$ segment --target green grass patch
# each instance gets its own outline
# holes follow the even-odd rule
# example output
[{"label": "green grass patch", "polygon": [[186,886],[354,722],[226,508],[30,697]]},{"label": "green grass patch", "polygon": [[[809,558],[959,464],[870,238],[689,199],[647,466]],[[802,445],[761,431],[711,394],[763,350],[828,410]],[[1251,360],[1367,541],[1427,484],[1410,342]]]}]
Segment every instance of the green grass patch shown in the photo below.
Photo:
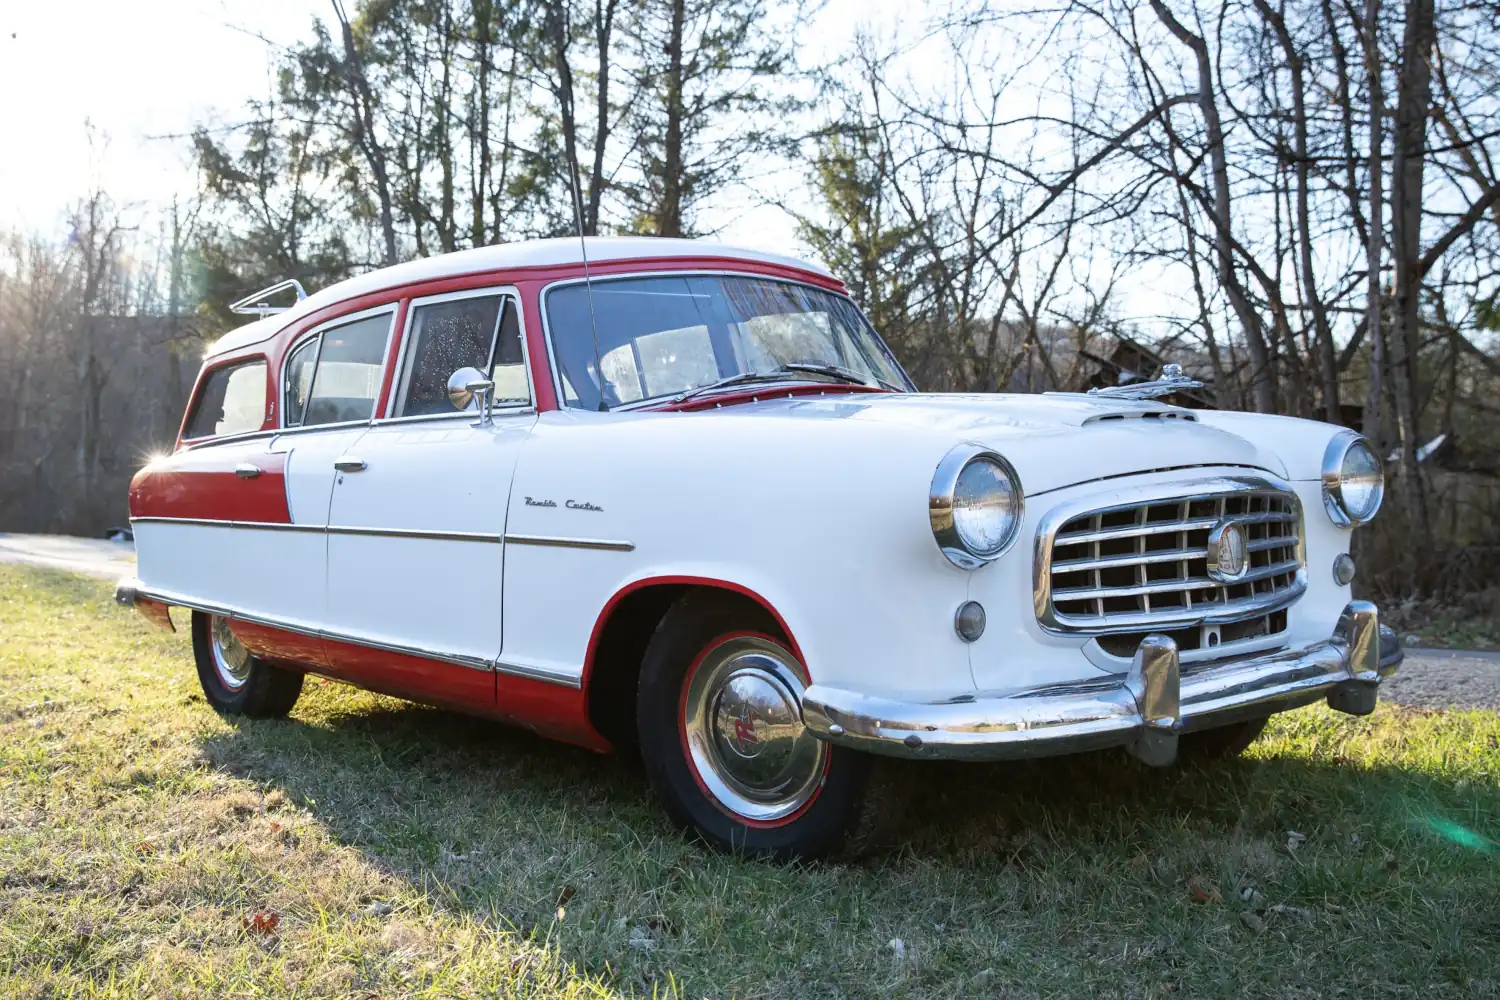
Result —
[{"label": "green grass patch", "polygon": [[679,839],[656,808],[638,769],[519,732],[311,679],[291,721],[227,723],[204,705],[184,632],[170,636],[110,602],[107,585],[53,572],[0,565],[0,996],[584,997],[630,995],[741,997],[1469,997],[1500,992],[1500,715],[1383,708],[1369,720],[1312,709],[1279,718],[1245,760],[1153,772],[1116,753],[1013,766],[927,766],[896,848],[860,863],[778,866],[711,854]]}]

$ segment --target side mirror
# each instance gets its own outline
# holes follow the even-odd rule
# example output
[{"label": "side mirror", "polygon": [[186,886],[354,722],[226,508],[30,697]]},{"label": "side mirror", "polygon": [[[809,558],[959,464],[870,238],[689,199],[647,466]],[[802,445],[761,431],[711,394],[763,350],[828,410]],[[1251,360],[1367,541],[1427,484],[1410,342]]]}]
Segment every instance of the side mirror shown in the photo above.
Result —
[{"label": "side mirror", "polygon": [[465,367],[453,372],[447,383],[447,396],[456,409],[465,410],[477,401],[477,408],[481,414],[475,426],[486,426],[492,423],[491,407],[495,385],[493,380],[486,378],[483,372],[473,367]]}]

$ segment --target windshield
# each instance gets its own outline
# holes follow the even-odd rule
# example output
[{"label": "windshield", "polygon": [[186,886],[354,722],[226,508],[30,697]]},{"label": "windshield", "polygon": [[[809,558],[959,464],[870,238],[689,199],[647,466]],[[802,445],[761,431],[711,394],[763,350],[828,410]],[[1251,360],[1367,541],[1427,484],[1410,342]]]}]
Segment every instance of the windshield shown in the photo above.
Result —
[{"label": "windshield", "polygon": [[[598,367],[602,368],[604,408],[678,394],[738,375],[772,374],[785,365],[808,364],[841,368],[873,385],[883,383],[909,391],[911,384],[873,330],[846,297],[805,285],[762,278],[701,275],[679,275],[601,280],[592,283],[593,319],[597,326],[597,364],[588,288],[583,282],[555,288],[546,294],[545,305],[554,355],[560,369],[565,405],[600,410]],[[824,374],[793,371],[778,375],[789,380],[822,381]]]}]

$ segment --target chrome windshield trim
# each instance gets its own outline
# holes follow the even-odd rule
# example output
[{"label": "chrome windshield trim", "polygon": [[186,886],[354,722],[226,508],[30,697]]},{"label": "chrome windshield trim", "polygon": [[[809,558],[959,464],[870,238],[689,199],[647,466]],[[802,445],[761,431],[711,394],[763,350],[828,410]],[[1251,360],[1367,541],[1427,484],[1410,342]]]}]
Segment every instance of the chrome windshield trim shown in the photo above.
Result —
[{"label": "chrome windshield trim", "polygon": [[633,551],[636,546],[631,541],[569,537],[511,534],[505,534],[504,539],[507,544],[619,551]]},{"label": "chrome windshield trim", "polygon": [[[556,359],[546,297],[555,289],[578,284],[599,284],[610,281],[659,277],[689,276],[694,277],[730,277],[751,278],[806,287],[844,298],[854,309],[890,364],[907,384],[901,393],[910,394],[918,391],[914,382],[896,357],[887,342],[845,290],[832,289],[812,281],[728,268],[665,268],[648,270],[616,272],[594,277],[565,278],[547,283],[538,292],[537,303],[558,410],[565,412],[580,409],[567,404],[562,381],[562,373]],[[646,407],[659,404],[673,395],[669,394],[620,404],[604,412],[619,412],[626,408]],[[838,386],[843,383],[830,383],[808,378],[799,380],[797,384]]]}]

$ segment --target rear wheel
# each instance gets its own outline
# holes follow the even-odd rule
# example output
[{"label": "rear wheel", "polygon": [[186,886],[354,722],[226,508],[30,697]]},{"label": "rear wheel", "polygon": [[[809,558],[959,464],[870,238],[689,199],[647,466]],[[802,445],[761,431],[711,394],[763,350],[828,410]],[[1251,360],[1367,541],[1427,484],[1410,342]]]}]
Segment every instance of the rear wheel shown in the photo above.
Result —
[{"label": "rear wheel", "polygon": [[1269,721],[1269,717],[1260,717],[1221,727],[1184,734],[1179,738],[1179,756],[1198,759],[1221,759],[1240,755],[1259,737]]},{"label": "rear wheel", "polygon": [[687,595],[666,613],[645,653],[638,690],[637,721],[643,761],[656,794],[674,823],[717,848],[780,858],[813,858],[847,844],[865,844],[870,838],[864,828],[883,812],[866,808],[873,762],[867,756],[817,740],[802,724],[801,699],[808,681],[806,671],[769,615],[740,599],[702,592]]},{"label": "rear wheel", "polygon": [[192,615],[192,637],[197,670],[206,699],[213,708],[221,714],[246,716],[252,718],[282,718],[289,713],[300,695],[304,678],[303,673],[274,666],[252,655],[234,635],[226,618],[196,611]]}]

